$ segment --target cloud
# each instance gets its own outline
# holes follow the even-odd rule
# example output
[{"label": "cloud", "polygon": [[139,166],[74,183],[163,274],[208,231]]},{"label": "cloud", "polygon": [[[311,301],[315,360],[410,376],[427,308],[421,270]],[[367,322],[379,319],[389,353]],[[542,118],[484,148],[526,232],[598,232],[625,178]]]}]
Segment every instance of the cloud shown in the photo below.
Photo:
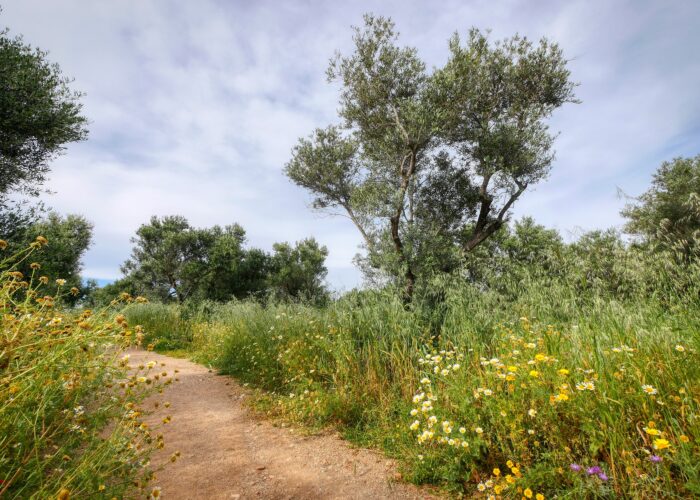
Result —
[{"label": "cloud", "polygon": [[130,251],[129,237],[152,215],[181,214],[198,226],[239,222],[246,228],[251,245],[268,248],[276,241],[294,241],[313,235],[329,248],[329,279],[335,287],[350,288],[361,281],[351,262],[361,240],[346,219],[320,216],[308,209],[308,195],[284,178],[282,169],[297,138],[336,120],[338,88],[325,82],[325,66],[335,50],[348,51],[351,44],[350,24],[360,24],[362,13],[369,11],[394,17],[404,43],[416,46],[429,65],[441,65],[447,57],[447,38],[456,30],[463,33],[472,26],[492,30],[493,39],[520,33],[536,39],[545,35],[559,42],[570,59],[582,104],[565,106],[554,115],[551,129],[562,132],[556,143],[558,154],[549,180],[525,195],[516,207],[515,216],[532,215],[540,222],[564,231],[607,227],[620,223],[617,186],[634,195],[646,188],[651,174],[661,161],[679,155],[695,155],[700,141],[700,64],[693,50],[700,45],[700,2],[680,2],[668,5],[642,1],[511,1],[381,2],[226,2],[222,1],[176,2],[126,0],[118,2],[17,0],[6,2],[0,20],[32,44],[47,49],[66,74],[75,77],[74,87],[85,91],[85,111],[91,121],[89,141],[72,146],[55,164],[50,186],[57,193],[48,202],[60,211],[82,213],[95,223],[95,244],[85,257],[85,275],[113,279]]}]

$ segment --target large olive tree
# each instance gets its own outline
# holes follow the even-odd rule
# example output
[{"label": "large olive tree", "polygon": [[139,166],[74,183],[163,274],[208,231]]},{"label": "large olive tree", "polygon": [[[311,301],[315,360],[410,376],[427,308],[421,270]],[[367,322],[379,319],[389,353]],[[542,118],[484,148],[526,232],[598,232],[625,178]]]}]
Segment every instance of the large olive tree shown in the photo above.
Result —
[{"label": "large olive tree", "polygon": [[367,14],[364,27],[355,29],[353,54],[334,57],[329,68],[328,77],[341,83],[340,125],[316,130],[309,138],[300,139],[285,170],[289,178],[313,194],[315,208],[347,215],[364,238],[368,263],[403,283],[405,299],[410,302],[418,277],[435,270],[451,271],[463,257],[505,224],[513,206],[527,188],[547,176],[553,157],[552,138],[545,121],[562,103],[574,101],[574,86],[560,48],[544,39],[536,44],[518,36],[492,44],[486,35],[473,28],[464,44],[456,34],[449,41],[450,55],[447,64],[428,73],[415,48],[399,47],[392,20]]}]

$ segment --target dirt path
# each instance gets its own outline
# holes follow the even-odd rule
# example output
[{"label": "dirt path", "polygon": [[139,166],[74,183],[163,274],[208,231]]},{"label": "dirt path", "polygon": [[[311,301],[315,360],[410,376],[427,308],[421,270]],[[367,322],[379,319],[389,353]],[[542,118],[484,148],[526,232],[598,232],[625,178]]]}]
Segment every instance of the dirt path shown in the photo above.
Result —
[{"label": "dirt path", "polygon": [[397,483],[394,463],[369,450],[351,448],[337,436],[327,435],[308,437],[296,435],[288,429],[275,427],[270,423],[256,419],[241,404],[247,393],[232,379],[209,372],[206,368],[186,360],[172,358],[144,351],[133,351],[130,356],[133,363],[150,361],[165,362],[167,372],[178,370],[179,382],[166,389],[164,395],[152,400],[168,400],[172,407],[159,409],[146,420],[158,423],[166,414],[172,416],[172,422],[162,428],[166,446],[153,457],[153,464],[157,466],[167,462],[174,451],[181,451],[180,459],[174,463],[168,463],[158,475],[157,485],[161,485],[164,499],[248,499],[253,498],[276,499],[411,499],[430,498],[429,494],[407,484]]}]

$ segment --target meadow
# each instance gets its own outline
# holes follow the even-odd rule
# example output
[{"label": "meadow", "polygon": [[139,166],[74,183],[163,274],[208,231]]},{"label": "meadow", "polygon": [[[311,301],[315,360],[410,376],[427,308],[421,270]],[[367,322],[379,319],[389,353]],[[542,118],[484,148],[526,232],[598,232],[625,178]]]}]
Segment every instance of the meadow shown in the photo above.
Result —
[{"label": "meadow", "polygon": [[[335,428],[357,445],[376,447],[400,461],[405,480],[438,485],[450,495],[501,498],[684,498],[700,495],[700,467],[697,461],[700,432],[699,294],[700,266],[680,256],[639,254],[632,259],[636,267],[618,256],[595,265],[605,269],[607,280],[595,279],[588,262],[570,261],[566,273],[539,273],[529,264],[498,278],[499,287],[476,286],[463,281],[435,281],[424,299],[408,308],[392,290],[352,292],[322,308],[296,303],[261,303],[249,301],[179,305],[133,304],[125,312],[130,323],[144,326],[147,341],[160,350],[175,350],[258,389],[254,405],[261,411],[312,430]],[[626,275],[611,293],[609,278],[625,268]]]}]

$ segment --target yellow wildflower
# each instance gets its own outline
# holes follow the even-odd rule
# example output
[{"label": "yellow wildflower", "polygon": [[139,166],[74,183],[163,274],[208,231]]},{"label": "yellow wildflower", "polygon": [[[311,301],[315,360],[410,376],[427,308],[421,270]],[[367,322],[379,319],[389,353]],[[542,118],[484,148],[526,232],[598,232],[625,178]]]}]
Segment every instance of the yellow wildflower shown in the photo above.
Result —
[{"label": "yellow wildflower", "polygon": [[670,447],[670,444],[668,440],[660,438],[654,440],[653,445],[654,449],[659,450],[661,450],[666,449]]}]

